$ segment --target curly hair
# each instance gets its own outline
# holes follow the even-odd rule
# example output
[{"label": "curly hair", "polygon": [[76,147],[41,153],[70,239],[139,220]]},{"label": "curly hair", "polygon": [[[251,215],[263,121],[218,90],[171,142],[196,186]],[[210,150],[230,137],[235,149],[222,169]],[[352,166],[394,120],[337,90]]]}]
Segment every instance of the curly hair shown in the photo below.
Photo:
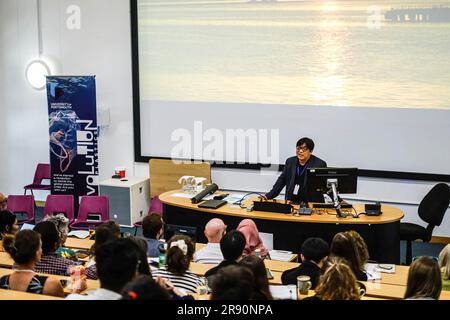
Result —
[{"label": "curly hair", "polygon": [[317,296],[324,300],[360,300],[360,294],[358,285],[354,274],[349,266],[345,262],[345,260],[337,257],[330,257],[326,263],[326,270],[320,279],[318,286],[315,291]]},{"label": "curly hair", "polygon": [[368,261],[369,259],[369,253],[367,245],[365,241],[359,233],[353,230],[351,230],[346,232],[355,243],[358,255],[359,265],[363,269],[365,265]]},{"label": "curly hair", "polygon": [[331,245],[330,250],[331,255],[337,257],[344,258],[349,266],[356,276],[364,271],[364,266],[367,261],[362,261],[366,258],[364,253],[361,257],[360,249],[357,243],[358,243],[353,234],[348,231],[337,233],[333,238]]}]

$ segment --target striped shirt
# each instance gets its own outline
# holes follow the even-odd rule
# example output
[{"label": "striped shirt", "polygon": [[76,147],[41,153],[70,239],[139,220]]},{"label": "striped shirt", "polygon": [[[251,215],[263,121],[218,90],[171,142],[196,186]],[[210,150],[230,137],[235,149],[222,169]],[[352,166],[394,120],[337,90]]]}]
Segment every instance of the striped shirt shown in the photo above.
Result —
[{"label": "striped shirt", "polygon": [[160,269],[152,270],[152,274],[153,278],[161,277],[169,280],[173,284],[175,288],[184,290],[188,293],[196,293],[197,287],[206,285],[205,278],[201,278],[189,271],[186,271],[183,275],[179,276],[170,272],[165,268]]}]

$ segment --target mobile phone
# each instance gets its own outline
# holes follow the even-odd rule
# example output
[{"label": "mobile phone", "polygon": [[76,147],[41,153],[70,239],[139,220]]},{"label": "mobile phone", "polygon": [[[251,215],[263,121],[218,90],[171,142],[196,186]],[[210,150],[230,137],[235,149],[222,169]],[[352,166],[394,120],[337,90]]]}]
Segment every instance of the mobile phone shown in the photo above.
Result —
[{"label": "mobile phone", "polygon": [[393,269],[393,265],[387,264],[378,264],[378,267],[382,269],[390,270]]}]

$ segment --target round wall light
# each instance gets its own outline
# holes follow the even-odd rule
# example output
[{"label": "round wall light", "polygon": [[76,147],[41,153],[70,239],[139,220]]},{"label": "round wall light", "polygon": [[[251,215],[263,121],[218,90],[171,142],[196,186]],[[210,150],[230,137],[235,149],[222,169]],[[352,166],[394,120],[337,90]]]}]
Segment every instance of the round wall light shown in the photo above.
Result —
[{"label": "round wall light", "polygon": [[40,60],[35,60],[30,62],[26,68],[26,78],[31,87],[37,90],[43,90],[46,85],[46,76],[50,76],[50,69],[48,65],[44,61]]}]

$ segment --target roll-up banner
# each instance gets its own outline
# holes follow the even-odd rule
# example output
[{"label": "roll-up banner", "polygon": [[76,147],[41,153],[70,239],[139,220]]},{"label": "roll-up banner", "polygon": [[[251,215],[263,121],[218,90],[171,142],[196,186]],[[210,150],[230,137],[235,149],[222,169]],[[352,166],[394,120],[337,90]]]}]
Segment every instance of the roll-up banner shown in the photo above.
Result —
[{"label": "roll-up banner", "polygon": [[51,173],[51,194],[70,194],[75,196],[75,204],[78,204],[78,196],[89,195],[98,195],[98,136],[96,106],[96,95],[95,76],[48,76],[47,81],[47,89],[49,121],[49,138]]}]

